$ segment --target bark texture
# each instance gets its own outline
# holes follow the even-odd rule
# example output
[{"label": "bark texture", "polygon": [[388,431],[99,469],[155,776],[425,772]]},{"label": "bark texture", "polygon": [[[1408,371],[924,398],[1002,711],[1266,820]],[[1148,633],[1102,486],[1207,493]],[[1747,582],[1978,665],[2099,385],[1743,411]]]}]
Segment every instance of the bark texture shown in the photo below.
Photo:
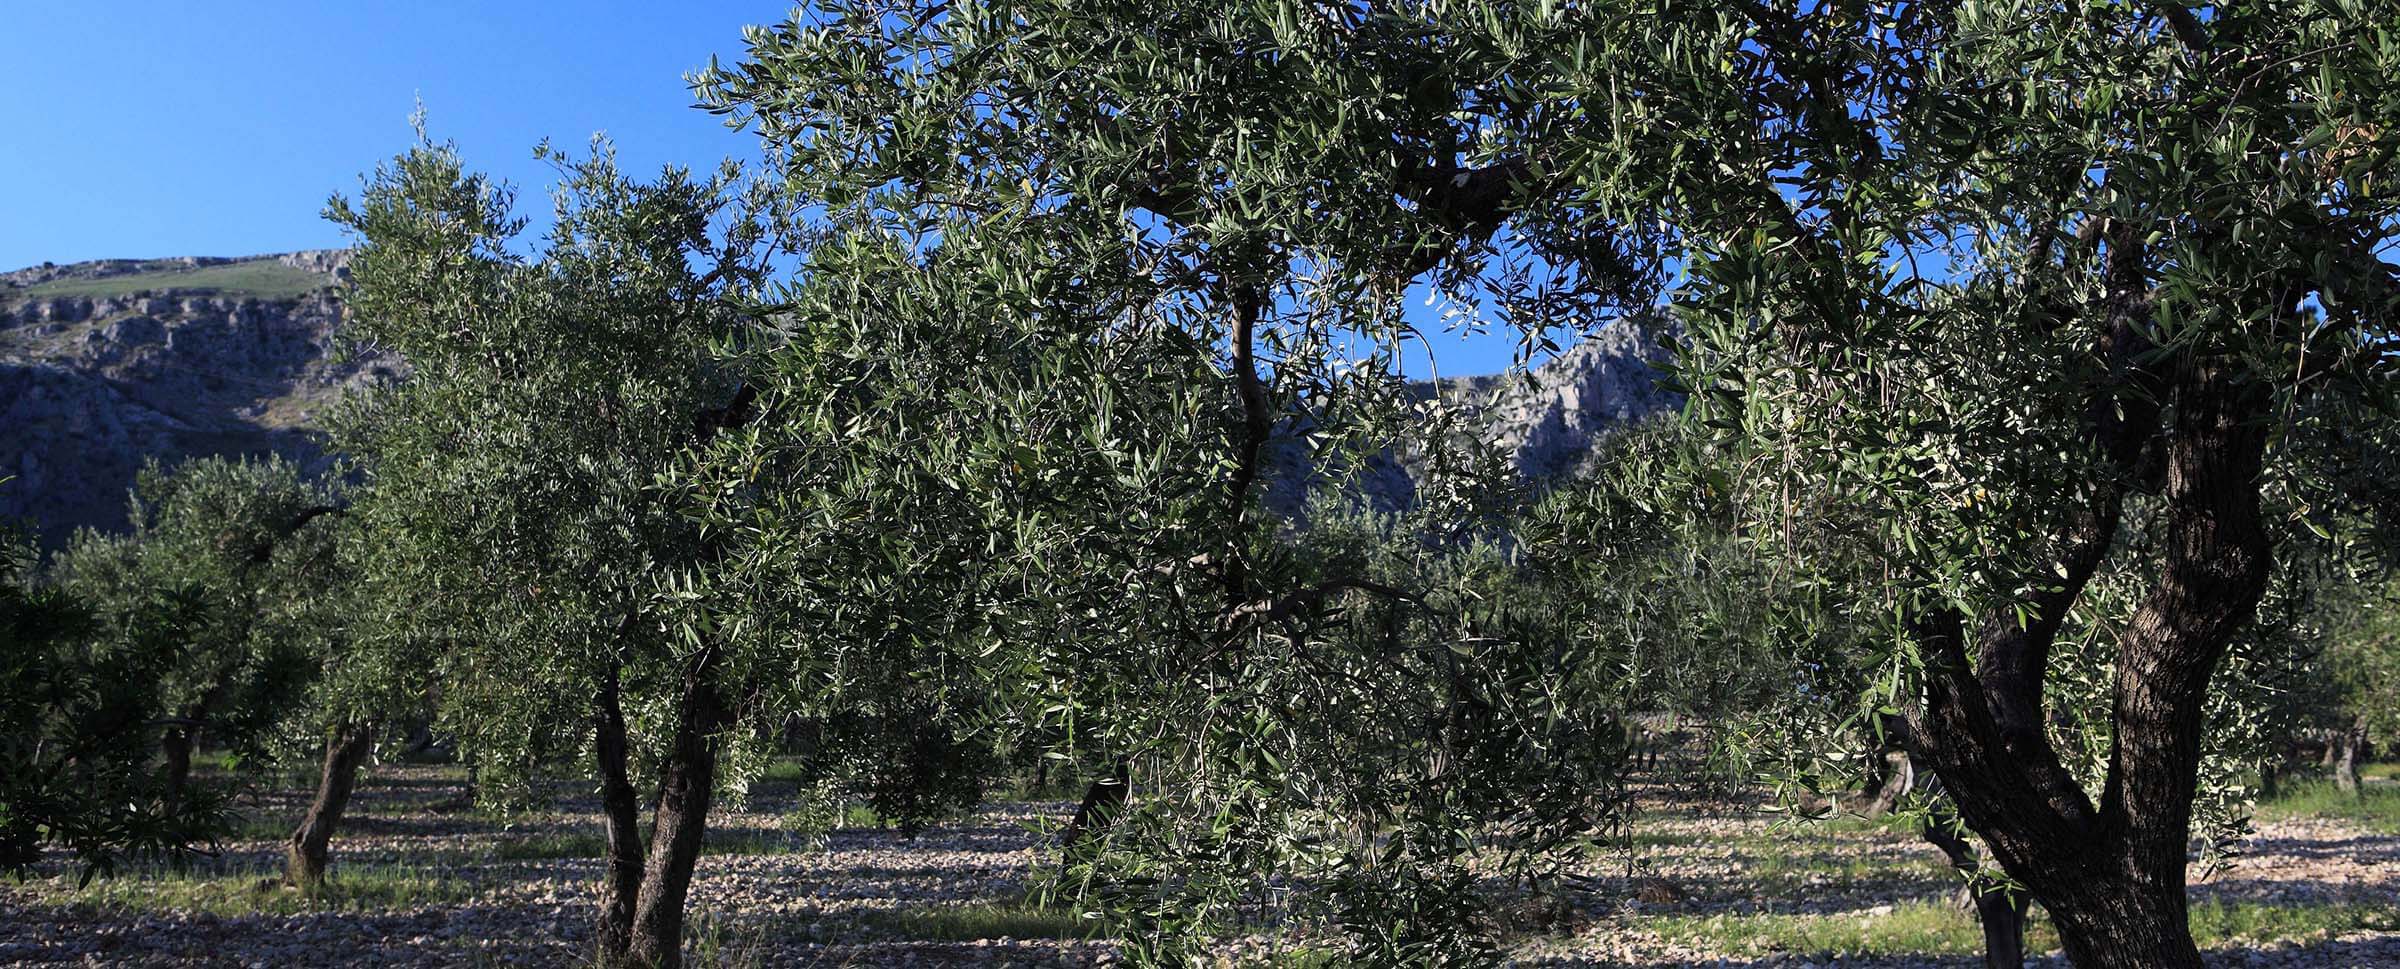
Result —
[{"label": "bark texture", "polygon": [[599,962],[611,966],[624,964],[632,943],[634,915],[644,871],[644,852],[639,831],[638,796],[629,779],[627,728],[623,713],[618,673],[612,669],[604,680],[595,730],[606,841],[603,894],[597,938]]},{"label": "bark texture", "polygon": [[[2043,730],[2042,675],[2060,622],[2113,543],[2124,496],[2104,487],[2080,519],[2064,527],[2053,579],[2033,583],[2028,622],[1994,621],[1974,630],[1956,611],[1931,610],[1911,620],[1929,658],[1925,698],[1911,726],[1923,755],[2002,866],[2045,905],[2070,961],[2085,969],[2184,969],[2201,965],[2187,922],[2185,880],[2191,804],[2200,752],[2202,706],[2212,675],[2235,633],[2253,617],[2273,565],[2259,502],[2264,443],[2258,392],[2186,363],[2173,376],[2171,414],[2106,400],[2111,416],[2095,418],[2096,440],[2124,468],[2133,469],[2146,440],[2159,452],[2161,576],[2128,623],[2114,674],[2114,746],[2101,799],[2094,804],[2063,767]],[[2156,436],[2142,431],[2143,420],[2156,421]]]},{"label": "bark texture", "polygon": [[1866,818],[1879,819],[1889,815],[1915,784],[1915,766],[1905,752],[1888,751],[1878,757],[1876,767],[1855,805],[1855,811]]},{"label": "bark texture", "polygon": [[672,745],[662,767],[660,792],[654,812],[652,834],[634,914],[629,961],[642,966],[670,967],[679,966],[686,900],[696,862],[702,846],[717,773],[716,735],[733,720],[732,711],[711,681],[706,663],[686,679]]},{"label": "bark texture", "polygon": [[2362,716],[2355,718],[2339,739],[2339,753],[2333,765],[2333,775],[2339,791],[2355,796],[2359,793],[2361,786],[2359,767],[2363,749],[2366,745],[2366,719]]},{"label": "bark texture", "polygon": [[344,815],[360,770],[373,748],[374,726],[370,722],[339,725],[327,739],[316,797],[288,842],[286,884],[311,890],[323,883],[328,866],[330,842]]}]

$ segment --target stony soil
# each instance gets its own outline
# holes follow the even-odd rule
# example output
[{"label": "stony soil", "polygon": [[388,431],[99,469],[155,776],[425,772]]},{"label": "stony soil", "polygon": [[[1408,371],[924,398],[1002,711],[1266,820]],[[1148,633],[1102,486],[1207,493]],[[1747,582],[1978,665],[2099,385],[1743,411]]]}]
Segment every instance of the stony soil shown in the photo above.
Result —
[{"label": "stony soil", "polygon": [[[361,894],[312,904],[284,895],[265,878],[281,861],[273,820],[296,815],[301,795],[289,790],[249,796],[258,839],[233,842],[199,868],[231,898],[201,910],[125,902],[161,873],[126,876],[102,895],[78,895],[62,858],[33,880],[0,883],[0,963],[159,966],[586,965],[599,863],[596,857],[501,858],[597,831],[588,798],[562,796],[551,810],[504,820],[457,809],[454,772],[387,766],[363,786],[357,811],[336,843],[336,874],[405,869],[441,887],[393,906]],[[742,810],[721,813],[711,840],[732,850],[702,858],[692,901],[694,964],[778,966],[1098,965],[1116,960],[1107,943],[1050,938],[941,940],[910,935],[929,913],[978,902],[1008,904],[1020,899],[1037,855],[1036,819],[1062,817],[1072,806],[1056,802],[1009,802],[912,839],[881,830],[837,830],[823,851],[796,850],[777,821],[782,805],[770,787]],[[1635,849],[1596,854],[1582,874],[1575,904],[1517,942],[1518,962],[1543,966],[1905,966],[1977,964],[1964,957],[1839,958],[1824,954],[1755,951],[1657,931],[1662,917],[1721,914],[1732,920],[1799,913],[1871,921],[1900,903],[1948,897],[1956,887],[1933,851],[1905,835],[1875,830],[1788,831],[1726,809],[1655,805]],[[2289,905],[2400,905],[2400,838],[2370,834],[2333,822],[2305,820],[2267,825],[2238,866],[2195,885],[2194,896]],[[2212,950],[2211,963],[2228,966],[2400,966],[2400,932],[2358,932],[2297,942],[2262,940]]]}]

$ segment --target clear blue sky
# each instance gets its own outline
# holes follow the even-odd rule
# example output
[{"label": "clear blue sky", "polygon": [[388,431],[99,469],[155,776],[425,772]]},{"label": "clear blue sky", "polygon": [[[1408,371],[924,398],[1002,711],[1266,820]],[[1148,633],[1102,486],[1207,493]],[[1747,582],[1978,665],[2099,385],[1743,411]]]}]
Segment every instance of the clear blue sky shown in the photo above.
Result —
[{"label": "clear blue sky", "polygon": [[[753,157],[751,139],[695,108],[681,76],[716,56],[738,59],[743,24],[781,22],[790,5],[772,1],[580,4],[373,0],[207,3],[11,1],[0,38],[0,269],[101,258],[252,254],[343,245],[342,235],[318,215],[330,193],[355,193],[360,175],[410,144],[409,115],[422,100],[433,136],[457,142],[471,165],[517,185],[527,215],[544,215],[552,170],[531,158],[531,146],[545,137],[574,148],[597,131],[611,135],[628,170],[649,170],[670,162],[705,168],[722,157]],[[1504,369],[1515,337],[1505,334],[1471,338],[1429,332],[1445,376]],[[1409,371],[1424,374],[1420,352]]]}]

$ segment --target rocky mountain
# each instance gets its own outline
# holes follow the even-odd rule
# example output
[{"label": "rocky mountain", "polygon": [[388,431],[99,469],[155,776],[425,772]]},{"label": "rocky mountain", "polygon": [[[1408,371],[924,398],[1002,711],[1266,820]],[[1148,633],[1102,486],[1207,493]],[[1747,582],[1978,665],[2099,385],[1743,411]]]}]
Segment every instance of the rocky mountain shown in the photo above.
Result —
[{"label": "rocky mountain", "polygon": [[336,362],[331,339],[341,313],[335,288],[347,274],[344,252],[315,251],[256,257],[105,261],[36,267],[0,274],[0,479],[0,516],[31,522],[45,547],[57,547],[76,527],[125,528],[128,487],[146,459],[171,464],[189,456],[280,454],[315,469],[327,464],[318,427],[324,408],[346,388],[393,374],[397,364],[384,358]]},{"label": "rocky mountain", "polygon": [[1584,471],[1598,441],[1638,420],[1681,406],[1683,397],[1659,385],[1666,352],[1661,342],[1662,323],[1645,317],[1615,320],[1530,371],[1447,379],[1439,383],[1438,391],[1452,407],[1462,407],[1486,428],[1486,440],[1510,456],[1521,474],[1536,480]]},{"label": "rocky mountain", "polygon": [[[1538,490],[1548,482],[1589,470],[1601,440],[1639,421],[1681,406],[1682,396],[1661,386],[1669,325],[1653,317],[1612,321],[1530,370],[1417,382],[1412,389],[1422,403],[1438,402],[1472,431],[1478,444],[1490,446]],[[1415,505],[1430,470],[1428,456],[1436,441],[1408,442],[1350,473],[1313,465],[1297,426],[1284,426],[1268,451],[1264,501],[1269,509],[1290,519],[1305,518],[1312,497],[1328,492],[1353,495],[1372,508],[1391,512]]]},{"label": "rocky mountain", "polygon": [[[341,307],[336,288],[347,276],[345,252],[311,251],[258,257],[104,261],[36,267],[0,274],[0,479],[0,517],[32,522],[45,546],[57,548],[76,527],[124,529],[128,488],[145,460],[172,464],[191,456],[280,454],[319,471],[328,464],[319,430],[324,409],[347,388],[395,376],[400,366],[388,357],[338,361],[331,350]],[[1653,323],[1631,319],[1612,324],[1529,372],[1449,379],[1420,388],[1486,423],[1486,440],[1502,448],[1528,478],[1578,472],[1598,439],[1629,423],[1677,405],[1680,399],[1659,387],[1661,350]],[[1415,497],[1411,461],[1405,455],[1370,474],[1366,486],[1379,506],[1404,507]],[[1312,473],[1279,467],[1269,502],[1296,514]]]}]

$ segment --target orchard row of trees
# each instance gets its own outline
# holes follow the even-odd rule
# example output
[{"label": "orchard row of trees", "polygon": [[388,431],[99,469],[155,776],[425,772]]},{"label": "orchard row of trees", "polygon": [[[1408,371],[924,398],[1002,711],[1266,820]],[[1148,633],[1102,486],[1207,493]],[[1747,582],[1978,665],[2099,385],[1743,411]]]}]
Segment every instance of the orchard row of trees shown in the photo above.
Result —
[{"label": "orchard row of trees", "polygon": [[[2238,832],[2244,777],[2304,727],[2389,735],[2394,637],[2379,575],[2393,538],[2400,278],[2387,252],[2400,223],[2400,10],[2381,0],[2086,6],[2021,3],[1145,3],[822,2],[748,35],[748,57],[694,76],[700,104],[763,139],[764,170],[627,178],[605,149],[563,156],[554,229],[527,246],[511,194],[426,142],[329,210],[356,238],[347,333],[408,360],[407,379],[352,400],[333,428],[349,468],[337,495],[273,465],[207,465],[144,480],[131,538],[85,538],[5,604],[39,688],[10,698],[11,767],[4,826],[19,861],[47,839],[93,856],[191,845],[218,809],[182,778],[195,730],[232,749],[299,732],[321,743],[326,780],[293,845],[294,881],[322,878],[331,829],[377,726],[430,717],[496,793],[569,762],[599,790],[608,840],[599,955],[607,962],[676,963],[683,908],[712,803],[747,782],[783,723],[809,722],[819,762],[906,764],[871,784],[890,815],[921,819],[972,801],[996,751],[1035,751],[1092,782],[1060,834],[1054,887],[1115,920],[1135,955],[1172,963],[1285,887],[1372,964],[1488,961],[1495,892],[1549,888],[1574,851],[1616,823],[1632,716],[1684,711],[1719,723],[1748,775],[1779,781],[1795,805],[1878,784],[1975,880],[1995,962],[2013,960],[2026,898],[2041,902],[2077,966],[2198,966],[2183,893],[2192,836]],[[1427,294],[1542,345],[1558,328],[1650,324],[1672,345],[1685,414],[1612,443],[1598,474],[1532,495],[1465,422],[1394,375]],[[1355,485],[1400,458],[1418,473],[1407,511],[1375,510]]]}]

